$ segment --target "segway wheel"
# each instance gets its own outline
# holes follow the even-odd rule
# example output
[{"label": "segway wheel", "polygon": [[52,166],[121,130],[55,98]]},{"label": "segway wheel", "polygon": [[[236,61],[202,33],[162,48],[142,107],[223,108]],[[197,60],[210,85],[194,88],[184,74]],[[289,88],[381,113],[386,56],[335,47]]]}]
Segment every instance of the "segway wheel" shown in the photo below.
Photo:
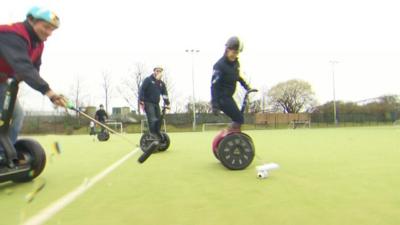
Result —
[{"label": "segway wheel", "polygon": [[218,146],[218,153],[219,159],[224,166],[229,169],[234,170],[242,170],[249,166],[254,159],[255,153],[254,145],[251,139],[248,135],[241,133],[235,133],[227,135],[223,139]]},{"label": "segway wheel", "polygon": [[149,148],[150,144],[154,142],[154,138],[150,135],[150,133],[146,132],[148,133],[144,133],[141,137],[140,142],[140,147],[143,152],[147,151]]},{"label": "segway wheel", "polygon": [[108,141],[110,137],[109,133],[104,131],[99,133],[98,133],[97,137],[99,141]]},{"label": "segway wheel", "polygon": [[44,150],[40,144],[36,141],[31,139],[19,139],[15,144],[15,150],[16,148],[19,164],[30,164],[31,168],[26,174],[19,178],[12,181],[17,182],[28,182],[32,180],[41,174],[45,167],[46,163],[46,155]]},{"label": "segway wheel", "polygon": [[219,159],[219,157],[217,153],[217,150],[212,150],[213,154],[218,161]]},{"label": "segway wheel", "polygon": [[163,136],[163,140],[160,144],[158,150],[161,151],[165,151],[169,148],[170,144],[170,139],[168,134],[164,132],[161,132],[162,138]]}]

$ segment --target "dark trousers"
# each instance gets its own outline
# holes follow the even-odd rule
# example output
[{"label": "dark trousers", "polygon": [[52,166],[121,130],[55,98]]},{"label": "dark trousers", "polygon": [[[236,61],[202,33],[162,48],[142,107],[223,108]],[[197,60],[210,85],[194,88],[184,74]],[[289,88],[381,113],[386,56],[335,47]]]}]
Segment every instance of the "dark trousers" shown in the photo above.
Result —
[{"label": "dark trousers", "polygon": [[244,123],[244,119],[243,115],[236,104],[236,103],[232,97],[222,97],[218,99],[218,103],[219,109],[232,119],[232,121],[238,124],[242,124]]},{"label": "dark trousers", "polygon": [[[100,126],[101,132],[102,134],[105,130],[106,129],[102,126]],[[99,120],[100,123],[104,124],[107,122],[104,120]]]},{"label": "dark trousers", "polygon": [[145,102],[144,108],[145,110],[148,122],[150,133],[158,135],[160,138],[162,137],[160,132],[162,123],[161,118],[160,108],[159,104],[149,103],[150,102]]}]

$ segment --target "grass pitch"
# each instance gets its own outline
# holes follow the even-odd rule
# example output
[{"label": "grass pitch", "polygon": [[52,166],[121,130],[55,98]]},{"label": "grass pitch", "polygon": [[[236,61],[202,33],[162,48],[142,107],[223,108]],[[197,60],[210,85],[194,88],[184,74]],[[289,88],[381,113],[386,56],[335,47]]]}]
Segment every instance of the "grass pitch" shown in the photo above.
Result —
[{"label": "grass pitch", "polygon": [[[400,129],[393,127],[313,129],[251,131],[245,131],[253,137],[259,158],[255,158],[251,166],[242,171],[228,171],[216,160],[211,152],[211,142],[216,132],[192,133],[170,133],[172,144],[167,152],[152,155],[142,166],[136,161],[140,153],[135,155],[44,224],[98,224],[123,224],[204,225],[293,224],[300,225],[375,224],[396,225],[400,223],[400,195],[398,190],[400,185]],[[136,148],[113,135],[108,143],[93,142],[89,136],[80,135],[76,136],[46,136],[34,137],[48,150],[48,163],[44,173],[34,182],[24,184],[0,183],[0,212],[1,224],[20,224],[94,176],[131,151]],[[260,180],[256,178],[255,166],[268,162],[276,162],[282,167],[278,170],[272,171],[268,179]],[[24,199],[42,179],[46,180],[46,187],[39,192],[30,204]],[[50,150],[54,141],[59,141],[62,150],[61,155],[50,156]],[[139,141],[140,135],[126,135],[134,141]]]}]

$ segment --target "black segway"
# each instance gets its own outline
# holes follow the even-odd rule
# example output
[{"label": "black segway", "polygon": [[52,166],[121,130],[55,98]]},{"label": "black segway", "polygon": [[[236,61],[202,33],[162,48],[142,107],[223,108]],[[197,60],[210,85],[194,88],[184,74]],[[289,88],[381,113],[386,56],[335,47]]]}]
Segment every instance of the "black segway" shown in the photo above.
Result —
[{"label": "black segway", "polygon": [[[138,159],[138,163],[142,163],[148,159],[152,153],[159,151],[165,151],[169,148],[170,144],[170,139],[166,132],[165,133],[166,129],[164,126],[164,132],[161,132],[162,138],[162,140],[159,140],[159,139],[152,136],[148,129],[142,136],[140,142],[140,146],[143,153]],[[163,106],[160,120],[164,122],[164,116],[166,112],[167,107]]]},{"label": "black segway", "polygon": [[7,89],[4,94],[4,99],[3,106],[0,110],[0,144],[5,153],[0,162],[0,182],[12,181],[15,182],[28,182],[39,176],[44,169],[46,164],[46,155],[44,150],[40,144],[36,141],[31,139],[20,139],[13,145],[9,137],[9,131],[17,95],[18,91],[18,82],[14,79],[7,79]]},{"label": "black segway", "polygon": [[[156,140],[150,133],[148,129],[147,131],[145,131],[141,137],[140,142],[140,146],[141,148],[144,152],[148,150],[151,143],[152,143]],[[157,151],[158,151],[162,152],[167,150],[169,148],[170,144],[170,138],[166,132],[166,128],[164,125],[164,131],[161,132],[162,138],[162,139],[153,153]],[[167,107],[165,106],[163,106],[160,120],[163,121],[164,121],[164,117],[166,112]]]},{"label": "black segway", "polygon": [[[233,131],[221,130],[214,139],[212,144],[212,148],[214,156],[227,168],[233,170],[242,170],[249,166],[253,160],[255,155],[255,149],[254,144],[250,136],[240,131]],[[253,89],[248,91],[247,91],[243,100],[241,111],[243,115],[245,110],[248,103],[248,95],[253,92],[257,92],[257,90]]]},{"label": "black segway", "polygon": [[108,141],[110,137],[110,136],[109,132],[105,129],[101,129],[101,130],[97,135],[97,139],[102,142]]}]

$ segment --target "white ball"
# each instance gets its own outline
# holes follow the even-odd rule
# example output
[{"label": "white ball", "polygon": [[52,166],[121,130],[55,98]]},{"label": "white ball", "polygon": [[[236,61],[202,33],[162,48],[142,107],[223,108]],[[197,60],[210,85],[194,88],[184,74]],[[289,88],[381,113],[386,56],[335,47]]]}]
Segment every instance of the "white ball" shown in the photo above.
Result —
[{"label": "white ball", "polygon": [[268,177],[268,172],[266,171],[260,171],[257,173],[257,177],[260,179],[264,179]]}]

